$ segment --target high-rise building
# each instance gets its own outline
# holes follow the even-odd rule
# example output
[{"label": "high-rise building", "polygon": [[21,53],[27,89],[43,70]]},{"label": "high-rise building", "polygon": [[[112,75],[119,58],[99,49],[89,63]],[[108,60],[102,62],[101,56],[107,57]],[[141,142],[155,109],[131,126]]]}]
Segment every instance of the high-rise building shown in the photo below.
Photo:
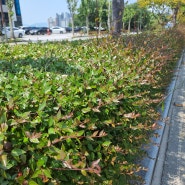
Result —
[{"label": "high-rise building", "polygon": [[14,0],[15,4],[14,7],[15,5],[15,9],[16,17],[15,26],[21,26],[22,24],[22,19],[20,5],[19,0]]},{"label": "high-rise building", "polygon": [[[22,19],[20,5],[19,0],[14,0],[14,4],[13,11],[14,15],[13,16],[13,22],[14,26],[21,26],[22,24]],[[3,10],[3,14],[5,25],[8,26],[9,24],[8,14],[8,10],[6,5],[5,0],[1,0],[2,2],[2,8],[0,8],[0,25],[1,27],[3,23],[2,22],[2,16],[1,9]]]},{"label": "high-rise building", "polygon": [[56,17],[54,18],[50,17],[49,19],[48,17],[48,26],[50,27],[54,26],[67,27],[71,24],[71,17],[70,13],[64,12],[66,13],[62,13],[60,14],[56,13]]}]

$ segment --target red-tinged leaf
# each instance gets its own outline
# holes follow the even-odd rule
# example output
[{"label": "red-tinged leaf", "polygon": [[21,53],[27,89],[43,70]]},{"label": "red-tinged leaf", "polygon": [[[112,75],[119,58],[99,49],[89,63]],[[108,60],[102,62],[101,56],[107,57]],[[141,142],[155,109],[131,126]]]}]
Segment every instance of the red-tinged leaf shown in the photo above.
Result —
[{"label": "red-tinged leaf", "polygon": [[94,137],[98,135],[99,131],[95,131],[92,135]]},{"label": "red-tinged leaf", "polygon": [[62,120],[66,120],[72,118],[73,116],[73,112],[69,113],[71,114],[66,115],[61,118]]},{"label": "red-tinged leaf", "polygon": [[127,118],[134,119],[138,117],[140,117],[140,116],[139,112],[138,114],[135,114],[133,111],[132,113],[124,114],[124,117]]},{"label": "red-tinged leaf", "polygon": [[99,134],[100,137],[106,136],[107,135],[106,132],[105,133],[103,129]]},{"label": "red-tinged leaf", "polygon": [[27,131],[25,133],[28,138],[33,139],[37,138],[37,139],[41,137],[43,135],[41,133],[37,133],[35,132],[31,133]]},{"label": "red-tinged leaf", "polygon": [[67,168],[72,169],[72,166],[69,161],[63,161],[63,165]]},{"label": "red-tinged leaf", "polygon": [[99,112],[101,111],[97,108],[96,108],[91,109],[95,112]]},{"label": "red-tinged leaf", "polygon": [[155,130],[158,128],[159,128],[159,127],[158,123],[154,123],[152,126],[152,129]]},{"label": "red-tinged leaf", "polygon": [[97,160],[92,162],[91,167],[94,168],[99,164],[100,160],[100,159]]}]

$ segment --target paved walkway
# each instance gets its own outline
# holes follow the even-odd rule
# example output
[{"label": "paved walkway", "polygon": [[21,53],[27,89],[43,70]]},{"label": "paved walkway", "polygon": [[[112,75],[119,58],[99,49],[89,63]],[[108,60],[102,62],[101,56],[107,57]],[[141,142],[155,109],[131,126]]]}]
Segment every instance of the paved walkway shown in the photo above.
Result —
[{"label": "paved walkway", "polygon": [[178,69],[177,78],[174,91],[173,90],[173,95],[168,115],[169,120],[166,123],[165,129],[160,147],[158,156],[151,185],[185,185],[185,54],[184,54],[181,61],[182,61]]}]

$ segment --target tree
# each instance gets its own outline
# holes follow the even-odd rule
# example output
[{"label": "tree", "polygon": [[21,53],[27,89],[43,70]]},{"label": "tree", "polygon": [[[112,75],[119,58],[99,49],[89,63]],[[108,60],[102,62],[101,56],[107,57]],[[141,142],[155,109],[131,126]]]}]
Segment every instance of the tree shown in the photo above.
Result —
[{"label": "tree", "polygon": [[179,13],[180,12],[183,5],[185,5],[185,0],[172,0],[174,1],[170,0],[169,1],[168,3],[167,1],[167,5],[170,6],[173,11],[173,20],[174,26],[177,22],[177,17]]},{"label": "tree", "polygon": [[100,35],[102,24],[102,18],[104,11],[104,7],[106,6],[104,6],[106,2],[106,0],[100,0],[96,1],[97,14],[98,16],[96,19],[97,24],[98,28],[98,31]]},{"label": "tree", "polygon": [[76,14],[78,0],[67,0],[68,8],[71,14],[72,20],[72,33],[74,36],[74,18],[75,12]]},{"label": "tree", "polygon": [[132,3],[134,4],[129,4],[125,6],[123,20],[124,24],[124,28],[127,28],[129,33],[131,28],[136,30],[137,27],[137,31],[141,31],[142,29],[151,28],[152,25],[151,24],[153,19],[152,18],[152,13],[146,8],[141,7],[137,4],[139,3]]},{"label": "tree", "polygon": [[92,0],[81,0],[81,8],[80,9],[83,16],[85,16],[86,25],[87,31],[87,35],[89,35],[89,28],[88,30],[89,26],[89,18],[92,6]]},{"label": "tree", "polygon": [[[88,27],[91,28],[90,29],[94,27],[100,28],[102,24],[103,27],[107,25],[107,21],[108,17],[107,14],[108,4],[108,0],[81,0],[81,3],[79,8],[78,9],[78,14],[77,18],[78,18],[81,26],[84,26],[85,23],[87,28]],[[88,21],[88,25],[87,24]],[[98,30],[100,30],[99,28]]]},{"label": "tree", "polygon": [[112,14],[113,22],[112,20],[113,28],[113,35],[120,35],[123,28],[123,22],[122,20],[124,8],[124,0],[112,0]]},{"label": "tree", "polygon": [[6,3],[8,11],[9,24],[10,28],[10,38],[14,38],[13,25],[13,19],[14,11],[13,13],[14,0],[6,0]]},{"label": "tree", "polygon": [[178,21],[182,23],[185,23],[185,5],[183,5],[179,14],[178,15]]},{"label": "tree", "polygon": [[135,4],[129,4],[131,5],[127,5],[125,8],[123,19],[124,24],[127,20],[128,22],[128,32],[130,32],[131,25],[131,21],[136,13],[137,10]]},{"label": "tree", "polygon": [[157,6],[159,10],[159,8],[163,8],[163,9],[168,7],[171,8],[172,12],[172,20],[175,26],[177,22],[177,17],[180,11],[182,6],[185,5],[185,0],[138,0],[138,1],[141,6],[155,7]]}]

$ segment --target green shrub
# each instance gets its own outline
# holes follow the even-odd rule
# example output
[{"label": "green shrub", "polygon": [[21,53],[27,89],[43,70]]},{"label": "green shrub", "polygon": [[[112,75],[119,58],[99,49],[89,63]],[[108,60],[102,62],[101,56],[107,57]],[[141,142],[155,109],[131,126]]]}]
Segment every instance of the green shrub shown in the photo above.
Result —
[{"label": "green shrub", "polygon": [[[105,184],[110,185],[129,184],[129,180],[137,178],[133,173],[140,170],[142,166],[136,165],[136,161],[144,156],[141,146],[147,142],[154,126],[154,120],[158,120],[157,106],[163,99],[164,91],[182,48],[182,36],[175,31],[157,34],[144,34],[126,37],[115,40],[111,38],[99,39],[98,46],[96,41],[88,41],[36,44],[18,45],[12,46],[5,44],[0,45],[0,59],[0,134],[0,184],[27,184],[31,185],[54,184],[70,185],[75,184]],[[169,78],[164,82],[164,76]]]}]

